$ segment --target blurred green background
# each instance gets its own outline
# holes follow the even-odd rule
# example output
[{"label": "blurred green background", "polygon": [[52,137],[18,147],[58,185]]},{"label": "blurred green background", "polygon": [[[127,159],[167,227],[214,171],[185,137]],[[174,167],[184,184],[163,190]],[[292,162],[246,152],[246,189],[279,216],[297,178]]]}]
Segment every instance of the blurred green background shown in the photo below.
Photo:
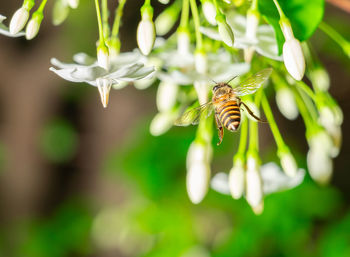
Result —
[{"label": "blurred green background", "polygon": [[[185,159],[187,150],[194,137],[195,128],[173,128],[163,136],[154,137],[149,134],[149,122],[156,112],[154,87],[140,92],[131,86],[111,93],[108,109],[103,109],[96,89],[82,84],[69,84],[48,71],[50,58],[55,57],[68,62],[73,54],[82,51],[94,55],[97,30],[93,1],[81,0],[79,9],[72,11],[66,22],[60,27],[52,27],[50,20],[52,2],[49,1],[46,16],[38,37],[32,41],[0,37],[0,233],[0,256],[8,257],[121,256],[201,257],[218,256],[299,256],[350,257],[350,158],[349,120],[350,100],[350,61],[335,44],[320,31],[316,31],[311,41],[331,75],[331,92],[344,111],[345,119],[343,126],[343,147],[334,164],[334,176],[328,188],[317,185],[307,176],[303,184],[293,190],[266,196],[264,214],[255,216],[244,199],[238,201],[210,190],[204,201],[194,206],[187,197],[185,185]],[[298,163],[305,167],[305,156],[307,145],[304,139],[304,128],[300,119],[292,122],[285,119],[273,108],[282,132],[297,152]],[[121,33],[123,52],[136,47],[135,30],[140,17],[139,10],[142,1],[127,0]],[[232,157],[237,145],[237,135],[227,133],[221,147],[214,146],[213,172],[230,171]],[[327,3],[325,20],[336,28],[346,38],[350,39],[350,14]],[[274,159],[273,139],[267,126],[261,125],[261,133],[265,135],[261,142],[264,162]],[[1,1],[0,13],[9,17],[20,6],[20,1]],[[165,7],[155,1],[156,15]]]}]

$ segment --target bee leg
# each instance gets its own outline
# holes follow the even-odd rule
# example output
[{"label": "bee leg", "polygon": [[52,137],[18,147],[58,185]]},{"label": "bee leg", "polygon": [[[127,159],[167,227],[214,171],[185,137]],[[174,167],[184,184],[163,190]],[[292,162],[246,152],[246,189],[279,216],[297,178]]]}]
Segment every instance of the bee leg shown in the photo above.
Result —
[{"label": "bee leg", "polygon": [[258,117],[251,111],[247,105],[242,102],[240,102],[239,105],[239,107],[242,103],[250,115],[258,121],[260,122],[264,122],[264,123],[268,121],[262,119]]},{"label": "bee leg", "polygon": [[216,125],[218,129],[219,143],[218,141],[217,145],[220,145],[223,139],[224,131],[224,130],[220,121],[216,113],[215,116]]}]

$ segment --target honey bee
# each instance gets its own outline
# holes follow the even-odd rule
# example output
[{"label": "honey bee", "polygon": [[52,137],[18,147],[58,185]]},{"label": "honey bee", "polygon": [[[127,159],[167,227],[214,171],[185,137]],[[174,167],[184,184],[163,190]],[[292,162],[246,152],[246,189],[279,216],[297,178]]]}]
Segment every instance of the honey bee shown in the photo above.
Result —
[{"label": "honey bee", "polygon": [[236,131],[239,127],[241,119],[241,105],[243,105],[250,115],[260,122],[262,120],[254,114],[248,107],[248,106],[241,101],[240,96],[252,94],[256,92],[269,77],[272,71],[272,68],[267,68],[260,71],[246,80],[235,88],[233,88],[228,84],[230,81],[226,83],[218,83],[212,88],[213,96],[211,101],[186,112],[173,123],[177,126],[187,126],[191,124],[194,125],[198,124],[202,113],[207,117],[211,114],[214,109],[215,113],[215,117],[216,125],[218,129],[219,141],[217,145],[220,145],[223,139],[224,131],[224,127],[232,132]]}]

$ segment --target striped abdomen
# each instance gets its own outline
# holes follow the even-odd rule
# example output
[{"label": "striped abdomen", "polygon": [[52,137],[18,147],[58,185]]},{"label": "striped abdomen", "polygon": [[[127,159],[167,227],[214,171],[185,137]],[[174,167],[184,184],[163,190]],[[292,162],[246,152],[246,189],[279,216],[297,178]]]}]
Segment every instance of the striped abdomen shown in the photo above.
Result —
[{"label": "striped abdomen", "polygon": [[217,111],[221,124],[229,130],[232,131],[236,131],[238,128],[240,124],[240,119],[241,115],[240,112],[240,108],[236,100],[232,100],[230,101],[224,102],[218,109]]}]

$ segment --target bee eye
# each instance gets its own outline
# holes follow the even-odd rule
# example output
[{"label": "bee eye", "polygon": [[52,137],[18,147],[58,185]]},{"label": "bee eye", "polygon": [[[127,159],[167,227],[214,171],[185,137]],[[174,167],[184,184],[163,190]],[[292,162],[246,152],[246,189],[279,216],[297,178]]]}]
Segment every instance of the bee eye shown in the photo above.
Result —
[{"label": "bee eye", "polygon": [[220,86],[216,85],[213,87],[213,92],[215,92],[219,87]]}]

